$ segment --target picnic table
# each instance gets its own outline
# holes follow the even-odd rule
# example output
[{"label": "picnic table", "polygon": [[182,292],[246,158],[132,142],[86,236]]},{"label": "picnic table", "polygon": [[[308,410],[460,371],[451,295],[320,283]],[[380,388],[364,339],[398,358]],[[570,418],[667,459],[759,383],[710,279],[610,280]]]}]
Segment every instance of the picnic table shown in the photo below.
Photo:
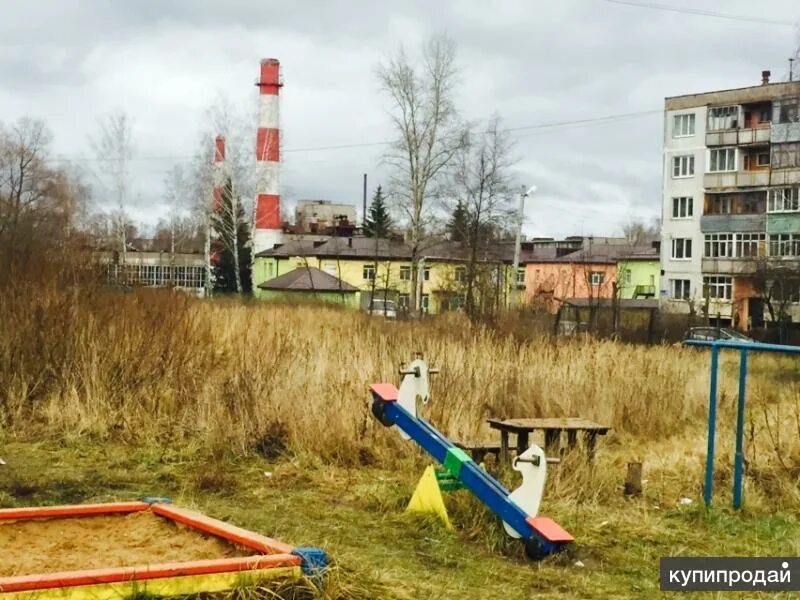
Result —
[{"label": "picnic table", "polygon": [[538,430],[544,431],[545,452],[547,456],[560,454],[561,448],[561,435],[565,430],[567,434],[567,447],[571,449],[577,447],[577,437],[579,432],[583,432],[586,437],[587,454],[591,460],[594,454],[597,435],[605,435],[611,428],[582,418],[574,417],[564,418],[521,418],[501,420],[497,419],[488,419],[489,426],[500,431],[501,436],[500,451],[500,460],[508,460],[509,434],[515,434],[517,455],[521,455],[529,446],[529,435]]}]

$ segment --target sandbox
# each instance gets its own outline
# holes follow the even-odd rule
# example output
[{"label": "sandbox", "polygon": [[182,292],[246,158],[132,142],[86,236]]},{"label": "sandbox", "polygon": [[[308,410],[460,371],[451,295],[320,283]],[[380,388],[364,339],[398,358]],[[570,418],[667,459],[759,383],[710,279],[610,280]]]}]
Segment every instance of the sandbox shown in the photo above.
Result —
[{"label": "sandbox", "polygon": [[274,579],[299,579],[302,575],[318,576],[328,560],[320,549],[297,548],[192,511],[164,503],[129,502],[119,503],[0,510],[0,600],[14,598],[119,599],[137,591],[166,596],[221,591]]}]

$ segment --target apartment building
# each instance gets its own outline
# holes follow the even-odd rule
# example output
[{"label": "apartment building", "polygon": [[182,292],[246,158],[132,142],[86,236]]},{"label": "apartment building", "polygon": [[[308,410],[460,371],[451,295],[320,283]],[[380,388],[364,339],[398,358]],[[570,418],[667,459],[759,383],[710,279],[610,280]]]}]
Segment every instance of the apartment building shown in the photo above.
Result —
[{"label": "apartment building", "polygon": [[763,71],[762,84],[744,88],[670,97],[665,99],[662,226],[660,298],[663,308],[684,313],[692,310],[743,329],[764,325],[778,302],[795,322],[800,315],[800,297],[796,282],[800,273],[800,81],[769,83],[769,71]]}]

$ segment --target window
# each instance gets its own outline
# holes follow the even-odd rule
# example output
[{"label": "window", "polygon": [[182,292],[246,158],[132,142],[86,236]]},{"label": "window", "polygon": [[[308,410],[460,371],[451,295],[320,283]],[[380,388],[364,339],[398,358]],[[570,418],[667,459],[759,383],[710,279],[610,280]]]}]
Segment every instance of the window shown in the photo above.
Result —
[{"label": "window", "polygon": [[423,267],[423,280],[425,281],[429,281],[430,279],[430,267]]},{"label": "window", "polygon": [[784,101],[781,105],[779,117],[779,123],[794,123],[800,121],[800,100],[790,101]]},{"label": "window", "polygon": [[273,272],[274,270],[274,266],[272,262],[270,261],[267,265],[267,278],[273,278],[274,276]]},{"label": "window", "polygon": [[406,293],[402,293],[398,295],[398,302],[397,307],[402,311],[408,311],[410,304],[410,294]]},{"label": "window", "polygon": [[401,281],[411,281],[411,267],[406,265],[402,265],[399,269],[399,277]]},{"label": "window", "polygon": [[362,276],[363,280],[370,280],[370,281],[375,279],[376,269],[375,265],[364,265],[362,268]]},{"label": "window", "polygon": [[763,153],[759,153],[756,158],[756,166],[768,166],[770,163],[770,155],[767,151]]},{"label": "window", "polygon": [[737,126],[736,121],[738,110],[736,106],[728,106],[726,107],[720,107],[710,108],[708,112],[708,130],[711,131],[735,128]]},{"label": "window", "polygon": [[456,282],[464,283],[467,279],[466,274],[466,268],[462,266],[455,267],[454,277]]},{"label": "window", "polygon": [[730,300],[732,296],[732,278],[728,276],[708,276],[703,278],[704,290],[708,298],[720,300]]},{"label": "window", "polygon": [[429,300],[429,294],[423,294],[421,300],[421,305],[422,311],[426,313],[429,312],[430,301]]},{"label": "window", "polygon": [[796,257],[800,256],[800,234],[771,234],[769,237],[769,252],[770,256],[781,257]]},{"label": "window", "polygon": [[591,271],[589,275],[589,281],[591,285],[596,286],[602,285],[604,281],[604,272]]},{"label": "window", "polygon": [[679,115],[675,115],[673,123],[673,137],[685,137],[694,135],[695,131],[695,114],[683,114]]},{"label": "window", "polygon": [[739,257],[748,258],[757,257],[764,253],[759,252],[760,243],[765,241],[765,233],[742,233],[736,235],[736,256]]},{"label": "window", "polygon": [[710,197],[709,210],[709,214],[732,214],[733,197],[729,195],[715,195]]},{"label": "window", "polygon": [[710,258],[728,258],[733,256],[733,234],[705,234],[705,257]]},{"label": "window", "polygon": [[632,275],[631,269],[627,268],[622,270],[622,281],[623,285],[631,285]]},{"label": "window", "polygon": [[690,280],[682,279],[670,279],[670,286],[671,298],[677,300],[690,300]]},{"label": "window", "polygon": [[516,284],[519,286],[524,286],[525,284],[525,270],[527,270],[523,267],[519,267],[517,270],[516,277]]},{"label": "window", "polygon": [[692,258],[692,240],[689,238],[677,238],[672,240],[672,259],[681,260],[687,260]]},{"label": "window", "polygon": [[800,211],[800,188],[796,187],[792,188],[780,188],[770,190],[769,194],[767,212],[795,212]]},{"label": "window", "polygon": [[694,155],[682,155],[673,157],[673,178],[690,177],[694,175]]},{"label": "window", "polygon": [[693,197],[674,197],[672,200],[672,219],[678,219],[691,218],[693,215]]},{"label": "window", "polygon": [[767,123],[771,122],[772,118],[772,113],[771,108],[761,108],[759,115],[759,123]]},{"label": "window", "polygon": [[462,294],[456,294],[449,297],[448,302],[450,310],[456,310],[463,309],[465,305],[465,296]]},{"label": "window", "polygon": [[710,150],[709,155],[709,159],[708,172],[728,172],[736,170],[736,148],[718,148]]}]

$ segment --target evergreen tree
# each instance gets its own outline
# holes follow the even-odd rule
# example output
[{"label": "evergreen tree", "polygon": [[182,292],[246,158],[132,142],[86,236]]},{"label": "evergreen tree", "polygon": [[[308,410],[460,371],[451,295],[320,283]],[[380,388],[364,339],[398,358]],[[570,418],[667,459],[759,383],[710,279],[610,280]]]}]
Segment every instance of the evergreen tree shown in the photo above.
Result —
[{"label": "evergreen tree", "polygon": [[250,229],[239,197],[234,194],[232,181],[229,177],[224,186],[219,209],[212,216],[212,222],[217,241],[212,244],[213,262],[213,288],[215,292],[248,294],[252,291]]},{"label": "evergreen tree", "polygon": [[393,223],[388,210],[381,186],[378,186],[373,198],[364,223],[363,230],[364,235],[368,237],[385,238],[389,235],[393,227]]},{"label": "evergreen tree", "polygon": [[467,209],[461,199],[459,199],[451,218],[446,227],[449,239],[452,241],[464,242],[468,238],[470,221]]}]

